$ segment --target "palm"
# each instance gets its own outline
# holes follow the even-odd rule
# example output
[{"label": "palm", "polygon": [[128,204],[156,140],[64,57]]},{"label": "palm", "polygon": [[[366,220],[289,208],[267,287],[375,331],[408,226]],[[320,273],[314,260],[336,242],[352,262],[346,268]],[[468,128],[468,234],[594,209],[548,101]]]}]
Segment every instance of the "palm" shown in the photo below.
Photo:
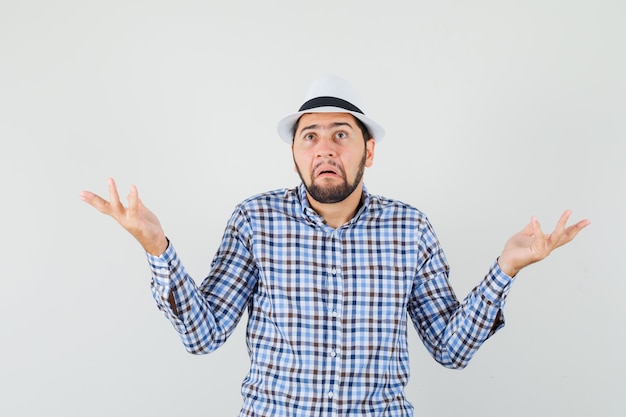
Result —
[{"label": "palm", "polygon": [[112,217],[125,229],[139,241],[146,251],[153,254],[160,254],[167,246],[167,242],[159,221],[155,214],[150,211],[142,202],[139,198],[136,187],[132,186],[128,198],[128,207],[125,207],[120,201],[116,185],[113,179],[109,179],[109,201],[89,191],[82,191],[81,198],[89,204],[103,213]]},{"label": "palm", "polygon": [[544,234],[541,229],[538,220],[533,216],[530,223],[519,232],[514,235],[507,241],[500,257],[498,261],[503,271],[511,276],[515,275],[522,268],[545,258],[555,249],[569,242],[585,227],[590,224],[589,220],[582,220],[573,225],[566,227],[567,220],[571,214],[571,210],[566,210],[560,218],[554,231],[549,234]]}]

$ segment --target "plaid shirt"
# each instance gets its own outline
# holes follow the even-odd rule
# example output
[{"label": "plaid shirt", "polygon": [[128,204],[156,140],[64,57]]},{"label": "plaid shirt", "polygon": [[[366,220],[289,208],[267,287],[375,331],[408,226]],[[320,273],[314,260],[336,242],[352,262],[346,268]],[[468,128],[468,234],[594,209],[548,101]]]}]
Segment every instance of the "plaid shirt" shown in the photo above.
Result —
[{"label": "plaid shirt", "polygon": [[[436,361],[449,368],[463,368],[483,342],[504,324],[501,311],[512,281],[495,263],[484,279],[460,304],[448,282],[449,267],[432,227],[424,214],[406,204],[364,192],[362,204],[353,219],[337,229],[330,228],[308,203],[304,187],[265,193],[246,200],[237,206],[227,226],[209,274],[199,287],[185,271],[172,245],[159,257],[148,256],[153,276],[152,291],[159,308],[176,328],[187,350],[194,354],[209,353],[222,345],[233,331],[247,308],[248,314],[247,344],[251,361],[250,370],[242,385],[244,401],[240,416],[284,417],[307,416],[413,416],[413,407],[403,394],[409,377],[409,354],[407,340],[407,323],[410,318],[425,346]],[[178,314],[174,313],[168,301],[171,292],[174,297]]]}]

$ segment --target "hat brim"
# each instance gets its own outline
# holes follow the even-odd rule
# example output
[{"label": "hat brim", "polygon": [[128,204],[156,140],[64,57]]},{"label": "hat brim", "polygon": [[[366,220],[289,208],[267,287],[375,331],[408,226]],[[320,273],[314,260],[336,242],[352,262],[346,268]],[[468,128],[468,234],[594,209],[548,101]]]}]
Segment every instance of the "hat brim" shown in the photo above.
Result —
[{"label": "hat brim", "polygon": [[289,115],[280,120],[277,126],[277,130],[279,135],[282,140],[289,144],[293,143],[295,125],[299,119],[303,114],[314,113],[348,113],[363,122],[368,129],[372,137],[377,143],[384,137],[385,131],[383,127],[365,115],[361,113],[350,111],[343,108],[330,106],[328,107],[319,107],[298,112]]}]

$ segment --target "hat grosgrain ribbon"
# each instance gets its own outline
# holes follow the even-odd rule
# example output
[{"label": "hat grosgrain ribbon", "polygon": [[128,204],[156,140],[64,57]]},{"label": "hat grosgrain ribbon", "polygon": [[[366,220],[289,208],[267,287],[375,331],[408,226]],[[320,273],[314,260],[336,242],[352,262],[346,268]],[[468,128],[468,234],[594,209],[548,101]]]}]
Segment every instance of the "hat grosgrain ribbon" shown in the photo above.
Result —
[{"label": "hat grosgrain ribbon", "polygon": [[290,144],[293,140],[296,123],[303,114],[310,113],[349,113],[363,122],[368,129],[372,137],[378,142],[383,138],[385,132],[383,127],[367,116],[365,114],[363,110],[363,101],[354,87],[345,80],[339,77],[332,75],[327,75],[317,79],[310,87],[302,105],[297,112],[289,115],[280,120],[277,127],[278,133],[282,140]]}]

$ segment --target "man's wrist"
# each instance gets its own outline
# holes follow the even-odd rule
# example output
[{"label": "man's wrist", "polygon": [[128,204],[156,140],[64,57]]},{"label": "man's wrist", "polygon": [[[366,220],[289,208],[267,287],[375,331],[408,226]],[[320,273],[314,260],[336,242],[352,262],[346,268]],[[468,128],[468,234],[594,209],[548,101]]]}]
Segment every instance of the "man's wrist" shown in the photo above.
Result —
[{"label": "man's wrist", "polygon": [[169,245],[169,240],[163,235],[162,239],[158,239],[155,243],[148,245],[144,246],[144,250],[149,254],[153,256],[158,257],[162,255],[167,249]]},{"label": "man's wrist", "polygon": [[498,265],[503,273],[504,273],[510,277],[512,277],[516,276],[520,269],[514,267],[508,262],[500,256],[497,260]]}]

